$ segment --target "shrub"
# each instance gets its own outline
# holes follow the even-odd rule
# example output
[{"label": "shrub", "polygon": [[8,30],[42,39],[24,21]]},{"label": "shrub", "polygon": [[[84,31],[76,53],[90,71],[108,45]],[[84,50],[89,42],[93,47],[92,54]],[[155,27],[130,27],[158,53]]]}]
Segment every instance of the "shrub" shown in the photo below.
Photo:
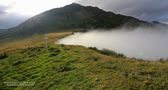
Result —
[{"label": "shrub", "polygon": [[126,57],[124,54],[118,53],[112,50],[105,49],[99,50],[95,47],[90,47],[88,48],[96,51],[102,54],[110,56],[122,57]]},{"label": "shrub", "polygon": [[98,56],[90,56],[88,59],[90,60],[97,61],[100,59]]},{"label": "shrub", "polygon": [[63,64],[62,64],[57,67],[56,68],[54,66],[53,70],[55,68],[56,69],[57,72],[65,72],[70,71],[76,68],[74,68],[74,67],[67,63]]},{"label": "shrub", "polygon": [[59,55],[56,53],[52,53],[48,56],[51,57]]},{"label": "shrub", "polygon": [[55,48],[50,47],[48,50],[51,52],[59,52],[61,51]]},{"label": "shrub", "polygon": [[13,64],[15,66],[20,64],[24,62],[20,60],[16,60],[18,61],[14,61]]},{"label": "shrub", "polygon": [[159,60],[160,62],[164,62],[165,61],[164,58],[160,58]]},{"label": "shrub", "polygon": [[104,50],[99,50],[99,52],[103,54],[107,55],[111,56],[109,55],[113,56],[117,56],[118,54],[114,51],[106,49],[102,49]]},{"label": "shrub", "polygon": [[99,50],[95,47],[87,47],[90,49],[98,51]]},{"label": "shrub", "polygon": [[2,53],[4,54],[0,54],[0,59],[4,59],[8,57],[6,53]]}]

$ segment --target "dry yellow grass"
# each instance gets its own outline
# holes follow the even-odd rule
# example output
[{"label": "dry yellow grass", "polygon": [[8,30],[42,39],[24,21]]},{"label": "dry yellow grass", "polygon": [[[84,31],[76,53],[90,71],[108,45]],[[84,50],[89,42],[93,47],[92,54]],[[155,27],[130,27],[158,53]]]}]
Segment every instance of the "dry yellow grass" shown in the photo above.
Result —
[{"label": "dry yellow grass", "polygon": [[[0,46],[0,52],[4,52],[17,49],[24,48],[39,46],[45,43],[45,36],[44,34],[42,35],[35,35],[29,38],[22,39],[13,41],[11,42],[7,42],[2,44],[1,42]],[[60,32],[56,33],[49,33],[47,34],[48,40],[47,39],[48,43],[52,43],[57,41],[59,39],[67,36],[72,34],[72,32]]]}]

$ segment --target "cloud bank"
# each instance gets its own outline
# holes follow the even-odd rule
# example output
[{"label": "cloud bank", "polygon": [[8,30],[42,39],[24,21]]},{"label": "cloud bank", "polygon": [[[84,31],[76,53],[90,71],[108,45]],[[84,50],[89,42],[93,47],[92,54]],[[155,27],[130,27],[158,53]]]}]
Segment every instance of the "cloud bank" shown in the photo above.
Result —
[{"label": "cloud bank", "polygon": [[109,31],[107,30],[103,31],[97,30],[89,32],[83,33],[77,33],[68,37],[61,39],[58,43],[62,44],[75,45],[82,45],[88,47],[96,47],[100,49],[106,48],[107,49],[113,50],[117,52],[122,53],[129,57],[133,57],[152,60],[157,60],[161,58],[168,58],[168,41],[167,43],[168,35],[168,30],[160,28],[158,31],[158,29],[148,28],[138,28],[134,30],[128,30],[124,29],[118,30],[113,30]]}]

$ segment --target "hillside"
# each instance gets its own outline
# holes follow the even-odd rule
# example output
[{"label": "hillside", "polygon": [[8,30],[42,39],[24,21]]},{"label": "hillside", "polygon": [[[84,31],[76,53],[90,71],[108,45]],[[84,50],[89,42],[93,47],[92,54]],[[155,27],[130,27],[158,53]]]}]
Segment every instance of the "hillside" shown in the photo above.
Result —
[{"label": "hillside", "polygon": [[154,24],[139,20],[133,17],[116,14],[115,14],[112,12],[110,12],[104,11],[96,7],[88,6],[84,6],[74,3],[64,7],[58,8],[53,9],[40,14],[33,17],[21,24],[15,27],[8,30],[2,35],[0,35],[0,39],[9,38],[13,38],[11,39],[18,38],[28,37],[35,34],[42,34],[52,32],[72,31],[79,31],[89,29],[106,29],[117,28],[122,26],[127,27],[149,26],[151,26]]},{"label": "hillside", "polygon": [[98,50],[95,48],[87,48],[82,46],[60,45],[54,43],[59,39],[72,34],[71,32],[60,32],[58,33],[48,33],[48,48],[45,48],[45,44],[44,35],[37,35],[24,39],[6,43],[1,43],[0,48],[0,90],[61,90],[167,90],[168,76],[167,78],[168,72],[168,62],[163,60],[157,61],[148,61],[132,58],[128,58],[122,55],[123,54],[118,54],[112,51],[106,51]]},{"label": "hillside", "polygon": [[1,34],[7,30],[5,29],[0,29],[0,34]]},{"label": "hillside", "polygon": [[[21,48],[23,49],[24,48],[33,47],[40,46],[45,44],[45,35],[43,34],[39,35],[35,35],[28,38],[24,38],[17,40],[9,41],[8,43],[8,39],[3,39],[5,40],[4,43],[0,43],[0,53],[13,50]],[[50,43],[48,44],[56,42],[57,40],[65,37],[72,34],[72,32],[61,32],[57,33],[48,33],[47,36],[48,40],[47,38],[47,43]]]},{"label": "hillside", "polygon": [[[123,57],[110,56],[104,55],[93,50],[80,46],[75,46],[55,45],[51,45],[47,48],[42,47],[38,47],[23,49],[19,49],[4,53],[0,55],[0,89],[3,90],[167,90],[168,88],[167,83],[168,85],[168,62],[164,61],[156,62],[142,61],[138,61],[135,59],[131,59]],[[11,86],[16,84],[19,86]]]}]

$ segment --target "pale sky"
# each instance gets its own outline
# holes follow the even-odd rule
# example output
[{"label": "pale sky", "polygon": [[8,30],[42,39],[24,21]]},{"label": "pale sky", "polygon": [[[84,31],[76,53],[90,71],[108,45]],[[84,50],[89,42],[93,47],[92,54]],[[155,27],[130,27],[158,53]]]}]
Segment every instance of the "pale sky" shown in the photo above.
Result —
[{"label": "pale sky", "polygon": [[17,14],[32,16],[40,13],[50,9],[64,6],[68,4],[70,4],[76,0],[0,0],[0,6],[5,7],[6,7],[6,8],[5,12],[10,13],[19,13]]}]

